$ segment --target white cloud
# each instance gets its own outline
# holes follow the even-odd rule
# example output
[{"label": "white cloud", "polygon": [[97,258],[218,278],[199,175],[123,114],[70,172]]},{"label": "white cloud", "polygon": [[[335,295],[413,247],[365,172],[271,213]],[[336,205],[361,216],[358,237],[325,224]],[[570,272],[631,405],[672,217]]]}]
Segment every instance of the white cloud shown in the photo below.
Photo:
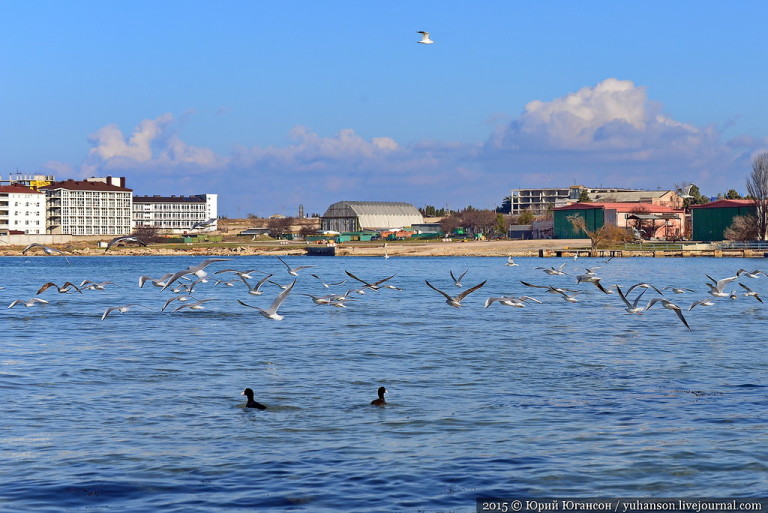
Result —
[{"label": "white cloud", "polygon": [[128,184],[140,194],[188,194],[210,192],[222,194],[221,205],[261,205],[253,210],[267,215],[279,211],[278,205],[304,205],[315,211],[341,199],[408,201],[418,205],[431,204],[461,208],[469,204],[482,208],[497,206],[512,187],[566,186],[573,183],[640,188],[671,188],[675,183],[694,182],[706,193],[712,194],[740,187],[749,171],[752,152],[768,146],[768,141],[746,137],[725,141],[714,126],[698,127],[672,119],[663,113],[661,105],[648,99],[647,91],[628,80],[609,79],[549,101],[532,100],[518,117],[496,129],[483,145],[427,140],[403,144],[388,136],[366,138],[349,128],[325,137],[299,125],[291,131],[291,143],[283,146],[240,146],[224,157],[209,148],[185,144],[179,133],[181,125],[170,113],[140,122],[128,137],[115,125],[104,126],[90,137],[92,147],[80,170],[82,176],[109,174],[128,177]]},{"label": "white cloud", "polygon": [[92,147],[82,167],[81,174],[88,175],[115,169],[146,170],[156,170],[160,167],[167,169],[182,166],[189,168],[210,168],[223,166],[226,160],[219,157],[210,149],[191,146],[186,144],[175,134],[174,117],[167,113],[155,119],[144,119],[134,130],[130,138],[126,138],[122,131],[114,124],[103,127],[89,137]]}]

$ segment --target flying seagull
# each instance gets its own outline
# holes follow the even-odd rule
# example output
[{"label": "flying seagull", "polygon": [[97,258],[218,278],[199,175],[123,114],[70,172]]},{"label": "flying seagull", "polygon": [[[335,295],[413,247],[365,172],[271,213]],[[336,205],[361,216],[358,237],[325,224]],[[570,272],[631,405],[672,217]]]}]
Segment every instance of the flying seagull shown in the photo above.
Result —
[{"label": "flying seagull", "polygon": [[188,267],[187,269],[174,273],[166,282],[161,290],[165,290],[170,285],[183,276],[190,274],[194,274],[200,278],[204,278],[207,274],[204,269],[210,264],[216,262],[227,261],[230,259],[214,258],[211,258],[204,260],[198,265]]},{"label": "flying seagull", "polygon": [[654,297],[656,298],[651,299],[645,309],[646,310],[650,309],[652,306],[658,302],[661,302],[663,307],[670,310],[674,311],[678,317],[686,327],[690,330],[691,329],[683,315],[682,310],[679,306],[664,298]]},{"label": "flying seagull", "polygon": [[738,279],[738,276],[727,277],[720,280],[717,280],[706,274],[704,275],[710,280],[714,283],[713,284],[705,283],[709,288],[709,294],[715,297],[729,297],[730,295],[724,291],[724,287],[729,283]]},{"label": "flying seagull", "polygon": [[14,300],[7,308],[12,308],[20,303],[26,307],[31,307],[39,303],[43,304],[47,304],[49,302],[40,298],[34,297],[26,301],[20,299]]},{"label": "flying seagull", "polygon": [[314,265],[304,265],[291,268],[283,259],[278,256],[277,255],[278,260],[280,260],[287,268],[288,273],[292,276],[298,276],[298,271],[302,269],[314,267],[318,267]]},{"label": "flying seagull", "polygon": [[105,253],[113,246],[118,245],[121,243],[133,242],[138,244],[138,245],[146,247],[147,243],[141,240],[135,236],[121,236],[113,238],[106,246]]},{"label": "flying seagull", "polygon": [[59,293],[68,293],[74,290],[82,294],[81,290],[75,285],[67,280],[61,287],[52,282],[48,282],[41,286],[41,287],[36,294],[40,294],[49,288],[54,287],[58,290]]},{"label": "flying seagull", "polygon": [[638,307],[638,303],[643,295],[647,290],[647,288],[643,288],[639,295],[635,298],[633,302],[630,302],[617,284],[616,289],[621,299],[626,306],[625,310],[631,314],[641,314],[645,310],[641,307]]},{"label": "flying seagull", "polygon": [[521,308],[526,306],[524,301],[531,301],[540,304],[543,302],[529,296],[522,296],[516,297],[502,296],[500,297],[489,297],[485,302],[483,307],[487,308],[495,302],[499,302],[501,304],[505,306],[517,307]]},{"label": "flying seagull", "polygon": [[378,290],[381,288],[383,288],[379,286],[386,281],[397,275],[390,276],[373,283],[370,283],[364,280],[359,278],[350,272],[345,270],[346,274],[353,279],[362,283],[365,285],[362,289],[368,288],[372,290]]},{"label": "flying seagull", "polygon": [[107,308],[104,312],[101,318],[102,322],[111,312],[116,311],[120,313],[124,313],[128,311],[131,307],[138,306],[143,308],[150,309],[144,305],[132,304],[125,304],[127,305],[116,306]]},{"label": "flying seagull", "polygon": [[424,44],[432,44],[435,42],[428,37],[430,36],[429,32],[423,31],[416,32],[422,34],[422,38],[419,42],[418,40],[417,43]]},{"label": "flying seagull", "polygon": [[258,310],[260,314],[266,318],[277,320],[281,320],[285,317],[276,313],[282,303],[291,291],[297,280],[294,280],[289,286],[280,292],[269,308],[265,310],[248,304],[238,299],[238,302],[244,306]]},{"label": "flying seagull", "polygon": [[451,296],[445,292],[438,289],[431,284],[425,280],[425,283],[431,288],[441,294],[446,298],[446,303],[451,306],[457,308],[461,307],[461,300],[469,294],[477,290],[483,286],[487,280],[466,290],[455,296]]},{"label": "flying seagull", "polygon": [[69,265],[70,262],[64,253],[60,250],[53,248],[37,243],[32,243],[22,250],[22,254],[26,254],[30,249],[38,247],[41,248],[46,255],[60,255],[64,257]]},{"label": "flying seagull", "polygon": [[454,281],[455,286],[458,287],[462,287],[462,280],[466,274],[467,274],[468,270],[462,273],[458,278],[454,275],[452,271],[448,271],[451,277]]}]

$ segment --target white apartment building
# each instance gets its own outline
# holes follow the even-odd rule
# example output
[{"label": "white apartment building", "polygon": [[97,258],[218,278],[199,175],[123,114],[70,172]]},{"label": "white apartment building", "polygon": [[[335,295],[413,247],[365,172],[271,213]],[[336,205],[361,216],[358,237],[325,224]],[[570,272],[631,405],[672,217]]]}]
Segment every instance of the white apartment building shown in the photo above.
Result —
[{"label": "white apartment building", "polygon": [[206,225],[197,227],[202,231],[216,229],[218,194],[201,194],[188,196],[133,196],[133,222],[135,227],[149,227],[179,233],[191,230],[198,223]]},{"label": "white apartment building", "polygon": [[109,176],[105,179],[97,178],[82,181],[70,180],[55,182],[39,188],[46,194],[47,206],[47,234],[92,235],[110,235],[114,236],[130,234],[132,230],[131,214],[132,190],[124,187],[124,179],[114,179]]},{"label": "white apartment building", "polygon": [[45,215],[46,203],[45,194],[21,185],[12,184],[0,186],[0,233],[46,234],[46,219]]}]

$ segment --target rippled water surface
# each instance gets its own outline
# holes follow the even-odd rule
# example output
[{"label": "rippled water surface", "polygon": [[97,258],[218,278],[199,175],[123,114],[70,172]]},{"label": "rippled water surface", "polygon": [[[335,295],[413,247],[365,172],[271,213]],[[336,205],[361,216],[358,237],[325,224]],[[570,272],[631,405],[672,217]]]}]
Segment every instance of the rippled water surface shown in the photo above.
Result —
[{"label": "rippled water surface", "polygon": [[[762,497],[768,487],[766,347],[767,306],[743,295],[736,281],[725,288],[739,292],[739,299],[717,299],[715,305],[686,310],[694,300],[706,297],[706,273],[718,279],[765,265],[763,260],[733,259],[516,259],[517,268],[498,258],[401,258],[285,257],[291,265],[317,265],[300,272],[294,290],[281,307],[282,321],[268,320],[235,300],[265,308],[280,290],[268,283],[262,296],[249,295],[243,283],[213,286],[214,280],[196,286],[195,297],[213,299],[201,310],[159,311],[172,292],[136,282],[141,274],[157,277],[199,263],[204,257],[112,257],[97,258],[17,257],[0,258],[1,325],[0,510],[5,511],[434,511],[475,511],[475,497],[608,496]],[[684,308],[691,331],[659,303],[642,315],[627,314],[617,294],[605,295],[590,284],[577,284],[573,275],[593,265],[605,285],[647,282],[695,289],[685,294],[664,293]],[[343,309],[316,305],[306,295],[342,292],[355,285],[345,270],[371,282],[396,274],[389,282],[404,290],[369,291]],[[4,308],[15,299],[30,299],[46,281],[79,283],[83,280],[115,282],[103,290],[61,295],[51,288],[38,296],[51,301],[45,306]],[[209,265],[209,273],[226,268],[267,270],[282,285],[293,279],[275,257],[236,257]],[[448,272],[465,272],[464,289],[487,279],[486,286],[464,299],[462,309],[451,308],[424,280],[453,294],[464,290],[453,285]],[[488,296],[530,295],[543,302],[522,308],[483,304]],[[584,290],[572,304],[544,291],[523,286],[519,281]],[[244,387],[252,387],[267,411],[245,409]],[[768,297],[768,277],[738,280]],[[389,390],[385,409],[369,406],[381,384]],[[562,264],[570,276],[550,276],[533,267]],[[130,310],[100,319],[106,307],[136,303]],[[347,283],[326,289],[310,272],[329,282],[347,279]],[[641,302],[659,295],[649,288]]]}]

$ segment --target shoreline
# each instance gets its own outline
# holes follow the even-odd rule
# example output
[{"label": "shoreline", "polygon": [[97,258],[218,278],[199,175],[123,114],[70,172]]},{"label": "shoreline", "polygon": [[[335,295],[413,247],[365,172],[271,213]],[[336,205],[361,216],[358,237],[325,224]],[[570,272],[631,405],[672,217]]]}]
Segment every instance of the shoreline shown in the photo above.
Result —
[{"label": "shoreline", "polygon": [[[582,239],[538,239],[532,240],[456,241],[446,242],[414,242],[402,241],[383,243],[351,242],[339,244],[334,247],[336,256],[384,257],[385,253],[390,257],[416,256],[435,257],[469,256],[474,257],[587,257],[592,254],[588,242]],[[50,246],[63,251],[68,256],[173,256],[196,255],[230,256],[271,255],[307,255],[307,248],[323,248],[327,246],[297,242],[279,241],[242,243],[229,241],[218,243],[199,243],[183,245],[170,245],[160,244],[147,247],[126,246],[113,248],[106,252],[89,241],[55,245]],[[739,249],[729,250],[707,249],[703,250],[669,249],[657,250],[650,243],[648,249],[629,250],[618,248],[597,249],[595,256],[603,258],[608,257],[726,257],[765,258],[768,253],[759,250]],[[0,247],[0,256],[20,256],[24,247],[17,246]],[[44,256],[43,252],[38,249],[28,251],[27,256]]]}]

